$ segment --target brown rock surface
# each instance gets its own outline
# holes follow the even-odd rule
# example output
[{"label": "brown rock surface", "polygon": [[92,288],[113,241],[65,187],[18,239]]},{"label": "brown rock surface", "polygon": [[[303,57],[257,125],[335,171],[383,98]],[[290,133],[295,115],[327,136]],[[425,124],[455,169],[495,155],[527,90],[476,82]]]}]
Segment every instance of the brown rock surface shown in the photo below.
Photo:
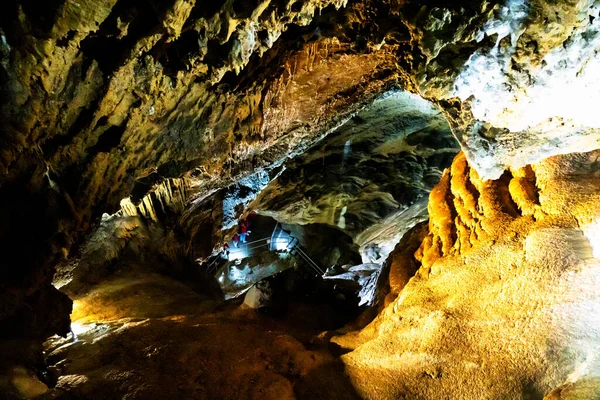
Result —
[{"label": "brown rock surface", "polygon": [[[393,84],[422,94],[440,103],[470,161],[487,177],[498,175],[506,165],[520,166],[552,154],[597,147],[596,126],[579,115],[566,114],[558,108],[556,119],[517,108],[507,92],[532,86],[545,90],[550,84],[545,77],[572,73],[561,68],[571,53],[560,53],[560,48],[581,53],[581,65],[595,65],[596,11],[590,4],[569,3],[560,6],[537,0],[528,7],[517,1],[507,3],[466,1],[454,3],[312,1],[252,3],[218,1],[210,6],[187,0],[154,1],[122,0],[89,1],[55,0],[38,7],[29,0],[8,0],[1,13],[2,125],[0,160],[3,207],[10,215],[1,220],[6,229],[0,241],[7,251],[6,270],[13,270],[21,263],[26,271],[20,283],[4,279],[7,290],[20,299],[0,311],[2,320],[25,306],[24,291],[48,290],[53,266],[77,248],[83,233],[90,230],[104,211],[116,211],[120,200],[132,194],[135,202],[156,183],[188,174],[202,175],[200,188],[223,187],[245,171],[270,164],[331,127]],[[493,96],[505,102],[505,109],[538,118],[529,122],[533,131],[507,128],[499,116],[479,112]],[[513,56],[515,60],[483,94],[473,82],[495,75],[496,67]],[[31,240],[21,225],[30,226],[44,217],[46,224]],[[587,74],[566,75],[568,82],[589,81]],[[44,203],[53,196],[57,199],[48,206]]]},{"label": "brown rock surface", "polygon": [[[223,188],[248,189],[238,182],[275,165],[290,154],[298,154],[381,93],[399,87],[430,99],[441,108],[464,152],[430,196],[431,228],[418,254],[422,267],[383,314],[358,337],[338,340],[347,347],[365,343],[345,358],[360,394],[369,397],[487,397],[530,395],[538,397],[562,385],[567,395],[571,376],[595,376],[595,358],[583,354],[597,352],[596,311],[598,239],[598,166],[594,153],[547,157],[600,148],[599,81],[600,11],[594,1],[437,1],[315,0],[247,2],[243,1],[147,0],[6,0],[0,7],[0,331],[5,345],[18,338],[39,341],[54,333],[67,334],[71,301],[51,285],[55,268],[73,264],[86,255],[83,243],[102,223],[102,214],[124,209],[119,217],[139,219],[138,230],[145,233],[148,219],[162,230],[160,255],[168,261],[206,256],[225,234],[215,221],[225,218]],[[118,258],[129,248],[146,250],[126,233],[113,243]],[[14,371],[11,365],[19,356],[0,357],[0,373]],[[26,350],[21,358],[28,369],[36,366],[35,350]],[[228,209],[228,222],[235,221],[241,202]],[[400,291],[399,276],[396,263],[393,285]],[[26,372],[14,373],[35,386]],[[287,383],[280,381],[281,393],[289,393]],[[579,363],[585,371],[571,375]]]},{"label": "brown rock surface", "polygon": [[288,321],[276,320],[258,314],[253,310],[215,302],[197,294],[182,284],[159,275],[140,274],[120,276],[97,286],[86,296],[75,300],[73,319],[75,339],[52,338],[47,344],[50,369],[59,380],[48,396],[69,396],[88,399],[129,398],[144,399],[159,398],[206,399],[271,399],[358,398],[343,371],[343,366],[321,346],[309,346],[307,340],[319,331],[317,319],[327,318],[327,310],[292,308]]},{"label": "brown rock surface", "polygon": [[596,321],[600,261],[592,256],[599,243],[593,227],[600,212],[600,188],[598,182],[598,151],[555,157],[512,174],[506,173],[500,180],[482,182],[460,154],[430,196],[430,233],[419,252],[423,265],[394,301],[362,333],[333,338],[338,344],[355,350],[342,357],[353,383],[362,397],[369,398],[503,398],[540,397],[566,382],[576,382],[580,377],[595,376],[600,369],[596,356],[600,337],[599,327]]}]

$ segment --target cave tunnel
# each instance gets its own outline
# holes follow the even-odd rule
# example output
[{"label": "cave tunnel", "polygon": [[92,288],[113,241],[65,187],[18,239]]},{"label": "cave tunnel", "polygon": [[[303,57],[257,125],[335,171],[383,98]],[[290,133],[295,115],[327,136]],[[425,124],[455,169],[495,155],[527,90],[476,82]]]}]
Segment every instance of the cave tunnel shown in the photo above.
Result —
[{"label": "cave tunnel", "polygon": [[0,399],[600,399],[600,120],[595,109],[600,100],[600,7],[592,1],[552,2],[544,0],[440,1],[323,0],[198,2],[189,0],[146,1],[142,0],[52,0],[41,6],[30,0],[7,0],[0,8]]}]

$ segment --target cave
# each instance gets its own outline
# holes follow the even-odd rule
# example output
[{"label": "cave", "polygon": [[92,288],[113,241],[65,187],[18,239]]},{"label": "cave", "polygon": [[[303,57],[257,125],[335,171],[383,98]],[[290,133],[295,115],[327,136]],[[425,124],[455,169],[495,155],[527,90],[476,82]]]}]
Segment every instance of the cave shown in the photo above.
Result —
[{"label": "cave", "polygon": [[0,8],[0,399],[533,399],[600,399],[600,121],[596,109],[600,94],[600,5],[591,1],[508,0],[404,1],[359,0],[221,1],[206,4],[192,0],[53,0],[39,5],[30,0],[6,0]]}]

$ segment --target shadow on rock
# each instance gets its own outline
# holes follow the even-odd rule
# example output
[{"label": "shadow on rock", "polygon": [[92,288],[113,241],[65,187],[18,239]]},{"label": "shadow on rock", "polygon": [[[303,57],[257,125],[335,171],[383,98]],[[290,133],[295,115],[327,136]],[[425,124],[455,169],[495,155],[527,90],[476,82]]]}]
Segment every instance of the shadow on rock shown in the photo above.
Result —
[{"label": "shadow on rock", "polygon": [[339,361],[331,361],[320,366],[312,370],[305,376],[300,379],[294,386],[294,393],[299,400],[326,399],[362,399],[355,390],[344,370],[344,365]]}]

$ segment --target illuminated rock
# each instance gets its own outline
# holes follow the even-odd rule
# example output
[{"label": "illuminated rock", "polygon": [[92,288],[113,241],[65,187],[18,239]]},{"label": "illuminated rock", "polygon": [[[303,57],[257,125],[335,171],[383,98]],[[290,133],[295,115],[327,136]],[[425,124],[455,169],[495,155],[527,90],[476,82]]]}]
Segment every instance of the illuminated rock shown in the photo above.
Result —
[{"label": "illuminated rock", "polygon": [[[0,9],[0,244],[1,264],[0,327],[6,338],[40,338],[68,331],[70,300],[51,285],[55,269],[66,271],[87,256],[98,261],[97,273],[131,248],[133,257],[161,255],[162,270],[189,272],[190,260],[205,259],[225,240],[242,210],[275,175],[288,157],[305,152],[379,96],[398,88],[423,97],[440,108],[463,152],[429,198],[430,228],[417,257],[422,264],[418,277],[405,284],[417,261],[400,249],[391,256],[389,301],[399,295],[378,320],[385,334],[398,341],[388,348],[376,340],[346,357],[362,395],[446,396],[453,388],[469,384],[481,398],[525,394],[537,397],[568,383],[567,370],[581,360],[581,349],[566,349],[567,359],[528,358],[536,345],[540,354],[555,343],[541,344],[551,327],[558,334],[560,351],[582,325],[595,337],[594,299],[594,272],[589,267],[600,250],[596,197],[597,165],[584,155],[547,157],[600,148],[599,83],[600,15],[595,1],[502,0],[445,2],[408,0],[403,2],[323,0],[244,2],[74,0],[36,1],[10,0]],[[396,216],[403,203],[381,191],[368,189],[355,205],[331,193],[313,202],[293,201],[309,211],[284,210],[288,218],[315,220],[353,233],[363,248],[376,240],[390,250],[403,230],[422,217],[422,208],[411,208],[410,224]],[[386,357],[371,362],[383,393],[377,393],[358,366],[369,351]],[[479,341],[462,335],[465,320],[489,325],[498,320],[517,324],[500,324],[494,341],[486,329],[470,331]],[[495,358],[468,360],[445,371],[445,365],[467,353],[479,354],[477,344],[488,344]],[[544,320],[539,314],[571,295],[574,304],[556,312],[556,320]],[[351,162],[356,146],[349,137],[339,144],[343,163]],[[576,291],[568,292],[557,273],[559,258]],[[485,289],[498,274],[510,293]],[[452,342],[459,353],[434,352],[433,346]],[[409,323],[421,324],[419,339],[410,336]],[[116,212],[121,219],[110,232],[103,230]],[[539,363],[548,361],[548,375],[537,375]],[[393,375],[407,386],[382,380]],[[457,317],[451,307],[455,298],[461,314]],[[507,297],[514,309],[500,309]],[[143,233],[134,240],[128,235],[134,230]],[[149,235],[148,227],[156,227],[160,234]],[[405,312],[415,318],[393,319]],[[583,337],[582,345],[598,350]],[[80,374],[64,380],[78,381]]]},{"label": "illuminated rock", "polygon": [[251,308],[256,309],[267,307],[271,305],[272,290],[270,288],[268,282],[259,282],[251,287],[246,293],[243,304]]},{"label": "illuminated rock", "polygon": [[[598,152],[554,157],[511,174],[507,172],[498,181],[482,181],[460,154],[431,194],[429,234],[416,254],[422,265],[416,275],[400,292],[399,296],[363,332],[333,339],[339,344],[355,350],[342,357],[353,382],[361,395],[367,398],[391,398],[424,396],[428,398],[515,398],[526,394],[541,397],[567,382],[576,382],[580,377],[597,376],[600,366],[595,356],[599,349],[600,329],[596,316],[600,302],[598,289],[600,260],[593,257],[593,248],[583,232],[600,216],[600,194],[597,181]],[[517,186],[535,189],[511,190]]]}]

